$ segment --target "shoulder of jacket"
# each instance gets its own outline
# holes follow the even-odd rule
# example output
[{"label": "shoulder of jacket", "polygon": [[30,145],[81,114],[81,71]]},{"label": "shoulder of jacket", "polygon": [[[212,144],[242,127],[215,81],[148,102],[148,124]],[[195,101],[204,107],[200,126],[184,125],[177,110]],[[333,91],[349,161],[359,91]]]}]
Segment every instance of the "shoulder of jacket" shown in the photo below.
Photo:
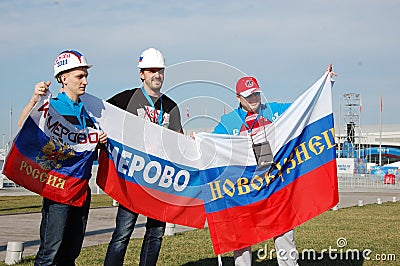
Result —
[{"label": "shoulder of jacket", "polygon": [[162,94],[162,99],[170,102],[175,105],[177,105],[175,101],[170,98],[170,97],[165,94]]},{"label": "shoulder of jacket", "polygon": [[137,90],[137,88],[132,88],[134,89],[126,89],[116,94],[110,98],[110,99],[122,97],[129,97],[133,95]]}]

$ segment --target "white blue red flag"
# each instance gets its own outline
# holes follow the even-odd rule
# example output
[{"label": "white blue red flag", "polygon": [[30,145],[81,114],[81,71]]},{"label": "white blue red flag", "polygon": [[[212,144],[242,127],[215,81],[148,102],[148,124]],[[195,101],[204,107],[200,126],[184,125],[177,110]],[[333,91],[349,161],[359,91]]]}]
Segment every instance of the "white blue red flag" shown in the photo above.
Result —
[{"label": "white blue red flag", "polygon": [[213,159],[206,169],[202,169],[201,175],[207,185],[203,187],[203,195],[211,237],[215,253],[219,254],[249,246],[282,234],[333,207],[338,203],[338,191],[336,169],[336,154],[331,94],[331,82],[328,72],[293,103],[279,118],[259,132],[253,139],[255,143],[263,142],[266,138],[270,143],[275,163],[270,167],[263,170],[258,168],[252,149],[252,141],[248,137],[206,134],[199,134],[195,139],[207,143],[202,151],[208,150],[213,152]]},{"label": "white blue red flag", "polygon": [[3,172],[9,179],[22,186],[42,196],[57,202],[75,206],[82,206],[86,199],[88,191],[88,181],[91,176],[91,169],[98,140],[98,131],[90,128],[79,130],[57,113],[49,103],[51,96],[49,92],[45,97],[41,97],[39,101],[34,107],[22,126],[14,140],[11,148],[6,158]]},{"label": "white blue red flag", "polygon": [[201,133],[196,135],[196,140],[151,123],[87,94],[82,97],[86,106],[109,137],[108,147],[101,152],[97,182],[104,191],[127,208],[150,217],[168,222],[199,228],[203,227],[207,218],[215,253],[219,254],[252,245],[283,233],[327,210],[336,205],[338,201],[338,194],[336,170],[336,155],[331,97],[331,82],[328,72],[290,106],[283,115],[267,126],[253,138],[256,143],[262,142],[266,139],[270,142],[275,164],[268,168],[258,169],[252,147],[252,140],[248,137]]},{"label": "white blue red flag", "polygon": [[204,228],[205,218],[204,202],[201,198],[201,181],[199,177],[199,151],[194,140],[187,136],[159,126],[154,123],[147,121],[86,93],[82,98],[87,108],[96,119],[103,130],[107,133],[108,139],[107,148],[100,151],[99,164],[97,179],[97,184],[109,195],[125,207],[133,211],[158,220],[199,228]]}]

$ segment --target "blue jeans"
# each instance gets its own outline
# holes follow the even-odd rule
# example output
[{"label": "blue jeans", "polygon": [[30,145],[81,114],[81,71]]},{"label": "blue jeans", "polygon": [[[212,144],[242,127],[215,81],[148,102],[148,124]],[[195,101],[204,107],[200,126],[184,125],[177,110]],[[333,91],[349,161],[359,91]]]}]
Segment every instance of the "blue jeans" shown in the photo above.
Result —
[{"label": "blue jeans", "polygon": [[[112,238],[109,244],[104,264],[106,266],[116,266],[123,265],[124,259],[129,241],[132,234],[139,214],[131,211],[120,205],[118,208],[116,219],[116,227],[113,233]],[[160,251],[166,223],[151,218],[147,218],[146,227],[146,232],[142,243],[139,266],[155,266],[157,262]]]},{"label": "blue jeans", "polygon": [[34,266],[42,265],[67,265],[65,266],[75,265],[75,259],[79,256],[81,249],[86,229],[87,222],[91,198],[90,189],[86,201],[82,207],[77,207],[59,203],[43,198],[42,217],[40,228],[40,247],[35,259]]}]

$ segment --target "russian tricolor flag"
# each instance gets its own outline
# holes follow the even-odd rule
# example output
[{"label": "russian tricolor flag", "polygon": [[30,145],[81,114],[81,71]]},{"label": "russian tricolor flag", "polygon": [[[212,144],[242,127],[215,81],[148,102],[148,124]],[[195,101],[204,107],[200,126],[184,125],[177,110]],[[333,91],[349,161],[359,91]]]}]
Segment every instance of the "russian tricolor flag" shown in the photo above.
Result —
[{"label": "russian tricolor flag", "polygon": [[338,191],[336,169],[336,149],[335,149],[330,77],[328,72],[294,102],[284,114],[258,134],[255,138],[256,143],[264,141],[266,137],[270,143],[274,156],[274,165],[266,169],[258,169],[252,150],[252,142],[248,137],[222,135],[198,134],[196,138],[201,144],[204,149],[213,152],[213,159],[206,169],[202,169],[202,177],[207,185],[203,187],[203,192],[208,223],[215,253],[219,254],[249,246],[282,234],[329,209],[338,204]]},{"label": "russian tricolor flag", "polygon": [[96,119],[109,138],[107,148],[102,150],[99,163],[97,182],[104,191],[127,208],[150,217],[168,222],[199,228],[203,227],[207,218],[215,253],[219,254],[252,245],[281,234],[320,214],[336,205],[338,201],[338,192],[336,170],[336,155],[331,95],[332,83],[328,72],[294,102],[284,114],[253,138],[256,143],[264,141],[266,137],[271,145],[275,163],[268,169],[258,169],[252,148],[252,140],[248,137],[201,133],[196,135],[196,140],[139,118],[86,93],[82,98],[87,108]]},{"label": "russian tricolor flag", "polygon": [[100,154],[97,183],[106,193],[125,207],[133,211],[155,219],[197,228],[203,228],[206,220],[203,200],[201,198],[201,181],[199,177],[199,151],[193,139],[140,118],[86,93],[82,98],[93,116],[97,119],[101,127],[108,134],[108,141],[107,148],[102,150]]},{"label": "russian tricolor flag", "polygon": [[3,168],[3,172],[9,179],[22,186],[42,196],[57,202],[75,206],[82,206],[85,202],[88,191],[88,181],[91,176],[91,169],[98,140],[98,131],[94,129],[87,129],[79,130],[57,113],[49,103],[51,96],[50,92],[45,97],[41,97],[40,101],[36,104],[15,138],[12,146],[6,158],[5,164]]}]

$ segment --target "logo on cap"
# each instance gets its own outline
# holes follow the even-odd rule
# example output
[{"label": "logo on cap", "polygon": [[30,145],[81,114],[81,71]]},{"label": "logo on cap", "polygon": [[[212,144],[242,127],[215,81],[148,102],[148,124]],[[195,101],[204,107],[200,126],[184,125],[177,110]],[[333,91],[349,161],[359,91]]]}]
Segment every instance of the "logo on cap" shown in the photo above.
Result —
[{"label": "logo on cap", "polygon": [[245,82],[245,86],[248,88],[254,87],[253,86],[253,81],[252,80],[248,80]]}]

